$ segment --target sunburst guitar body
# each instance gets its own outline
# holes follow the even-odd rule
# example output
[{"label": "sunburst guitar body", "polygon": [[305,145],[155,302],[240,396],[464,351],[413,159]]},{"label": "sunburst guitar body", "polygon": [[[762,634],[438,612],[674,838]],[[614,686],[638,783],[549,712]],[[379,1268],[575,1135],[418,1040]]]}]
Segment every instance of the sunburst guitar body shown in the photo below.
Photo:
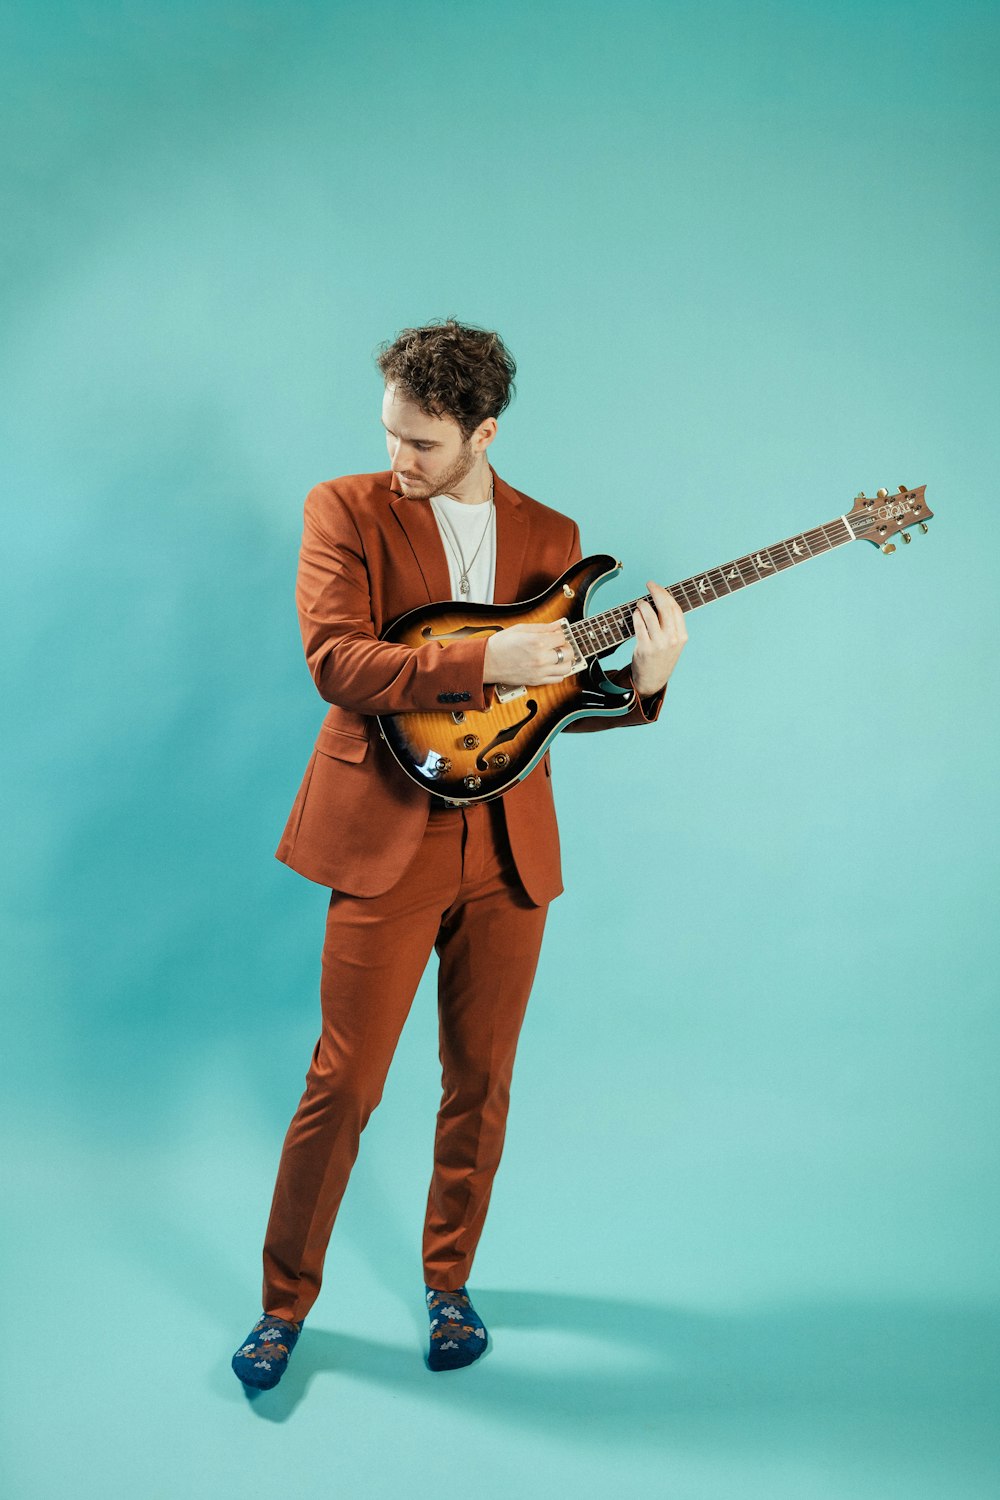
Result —
[{"label": "sunburst guitar body", "polygon": [[635,703],[635,694],[606,678],[598,659],[617,649],[623,637],[608,640],[588,657],[578,637],[584,621],[587,603],[594,590],[622,569],[611,555],[591,555],[572,566],[543,593],[528,601],[505,605],[448,602],[420,607],[401,616],[383,634],[382,639],[415,648],[437,641],[443,645],[493,633],[518,623],[562,623],[574,672],[559,682],[534,686],[493,684],[492,704],[484,711],[470,710],[457,703],[452,710],[379,715],[379,729],[399,765],[417,784],[446,801],[468,803],[495,799],[530,773],[560,730],[577,718],[593,715],[623,716]]}]

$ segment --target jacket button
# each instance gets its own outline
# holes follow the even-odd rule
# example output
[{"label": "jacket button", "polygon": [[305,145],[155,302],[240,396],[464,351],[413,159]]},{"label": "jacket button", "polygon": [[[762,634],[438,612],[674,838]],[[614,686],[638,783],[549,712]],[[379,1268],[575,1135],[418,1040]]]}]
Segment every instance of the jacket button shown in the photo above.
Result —
[{"label": "jacket button", "polygon": [[456,701],[466,701],[470,699],[471,695],[470,693],[466,691],[455,695]]}]

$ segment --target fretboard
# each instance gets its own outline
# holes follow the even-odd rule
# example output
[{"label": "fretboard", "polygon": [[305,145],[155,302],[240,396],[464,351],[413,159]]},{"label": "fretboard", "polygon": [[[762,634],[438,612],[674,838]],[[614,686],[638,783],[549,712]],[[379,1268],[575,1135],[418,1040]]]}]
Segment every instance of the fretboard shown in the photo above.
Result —
[{"label": "fretboard", "polygon": [[[852,529],[842,515],[832,521],[668,586],[668,591],[686,613],[852,541],[861,533]],[[634,636],[633,613],[641,599],[635,599],[578,621],[569,628],[583,656],[594,656]],[[652,604],[652,596],[647,594],[639,597]]]}]

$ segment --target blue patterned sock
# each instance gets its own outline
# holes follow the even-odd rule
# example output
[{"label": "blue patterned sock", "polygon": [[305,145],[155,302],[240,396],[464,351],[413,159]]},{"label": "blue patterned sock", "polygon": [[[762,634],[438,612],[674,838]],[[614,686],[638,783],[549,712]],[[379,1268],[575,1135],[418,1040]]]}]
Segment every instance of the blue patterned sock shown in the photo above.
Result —
[{"label": "blue patterned sock", "polygon": [[289,1357],[299,1337],[303,1324],[262,1314],[246,1341],[234,1355],[231,1362],[234,1372],[245,1385],[266,1389],[274,1387],[285,1373]]},{"label": "blue patterned sock", "polygon": [[459,1368],[472,1363],[484,1353],[487,1347],[487,1331],[472,1305],[464,1285],[456,1291],[434,1289],[425,1284],[426,1302],[430,1319],[430,1347],[427,1362],[429,1368],[434,1371]]}]

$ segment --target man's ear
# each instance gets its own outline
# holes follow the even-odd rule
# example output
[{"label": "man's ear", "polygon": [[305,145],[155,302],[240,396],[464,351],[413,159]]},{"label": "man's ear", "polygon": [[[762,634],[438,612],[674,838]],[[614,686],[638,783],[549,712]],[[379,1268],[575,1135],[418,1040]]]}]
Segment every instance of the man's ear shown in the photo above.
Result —
[{"label": "man's ear", "polygon": [[478,451],[483,452],[494,439],[498,430],[497,418],[489,417],[482,422],[473,435]]}]

